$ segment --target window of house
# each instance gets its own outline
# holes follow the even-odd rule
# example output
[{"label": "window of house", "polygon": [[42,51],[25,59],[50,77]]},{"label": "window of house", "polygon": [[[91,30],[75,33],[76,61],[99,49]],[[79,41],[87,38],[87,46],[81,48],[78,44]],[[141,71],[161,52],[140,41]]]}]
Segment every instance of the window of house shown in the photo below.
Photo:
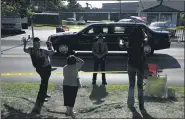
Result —
[{"label": "window of house", "polygon": [[166,21],[171,22],[172,20],[172,14],[161,14],[160,17],[160,21]]}]

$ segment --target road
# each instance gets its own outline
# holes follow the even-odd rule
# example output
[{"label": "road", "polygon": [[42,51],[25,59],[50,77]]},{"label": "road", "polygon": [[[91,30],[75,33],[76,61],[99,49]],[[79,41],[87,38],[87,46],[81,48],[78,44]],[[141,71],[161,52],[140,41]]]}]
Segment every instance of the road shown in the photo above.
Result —
[{"label": "road", "polygon": [[[22,46],[6,51],[5,50],[1,56],[1,69],[2,77],[1,81],[6,82],[11,81],[15,82],[19,81],[24,82],[40,82],[40,77],[36,74],[34,74],[35,70],[32,66],[32,64],[29,55],[25,54],[22,50]],[[182,43],[172,43],[172,45],[170,49],[160,50],[155,52],[155,55],[149,58],[148,61],[150,63],[158,64],[163,71],[167,74],[168,78],[168,82],[167,84],[171,86],[184,86],[184,44]],[[106,70],[115,72],[116,71],[124,71],[124,73],[111,73],[106,74],[108,84],[128,84],[128,76],[126,72],[127,54],[126,52],[117,52],[116,54],[110,53],[107,58],[106,64],[107,64]],[[92,76],[93,68],[93,62],[91,53],[81,52],[76,55],[80,57],[85,61],[85,63],[80,73],[80,77],[82,81],[82,83],[86,85],[90,85],[91,84]],[[62,83],[63,78],[62,74],[57,74],[57,72],[62,72],[62,68],[65,64],[67,59],[56,54],[52,56],[51,55],[52,64],[55,69],[52,74],[50,80],[50,82],[58,83]],[[12,36],[10,37],[5,37],[1,39],[1,50],[4,50],[19,44],[22,42],[16,38],[19,38],[16,36]],[[99,73],[97,82],[100,83],[101,81],[101,76]],[[43,42],[42,48],[46,48],[46,47]],[[31,43],[27,46],[31,46],[32,44]]]}]

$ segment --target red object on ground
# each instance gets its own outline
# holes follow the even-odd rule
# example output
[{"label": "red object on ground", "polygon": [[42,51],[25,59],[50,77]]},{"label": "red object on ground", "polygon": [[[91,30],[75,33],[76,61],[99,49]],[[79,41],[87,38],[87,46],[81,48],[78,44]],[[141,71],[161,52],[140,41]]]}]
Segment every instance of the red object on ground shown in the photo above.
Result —
[{"label": "red object on ground", "polygon": [[154,77],[156,77],[159,71],[160,71],[160,67],[156,64],[148,64],[149,72],[150,72],[154,73],[151,75]]}]

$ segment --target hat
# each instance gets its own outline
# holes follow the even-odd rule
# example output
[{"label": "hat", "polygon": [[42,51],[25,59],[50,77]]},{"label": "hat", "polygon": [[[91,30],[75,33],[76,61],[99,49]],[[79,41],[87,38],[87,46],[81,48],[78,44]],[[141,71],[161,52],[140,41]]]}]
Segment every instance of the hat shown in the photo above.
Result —
[{"label": "hat", "polygon": [[105,39],[105,38],[101,32],[98,36],[97,34],[97,38],[99,39],[103,38],[101,39]]},{"label": "hat", "polygon": [[33,40],[33,42],[40,42],[40,39],[37,37],[36,36]]}]

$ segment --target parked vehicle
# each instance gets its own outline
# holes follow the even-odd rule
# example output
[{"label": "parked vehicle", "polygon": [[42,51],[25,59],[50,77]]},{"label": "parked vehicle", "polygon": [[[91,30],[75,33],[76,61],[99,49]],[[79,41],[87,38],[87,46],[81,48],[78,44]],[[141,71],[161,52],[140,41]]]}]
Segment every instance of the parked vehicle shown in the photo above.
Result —
[{"label": "parked vehicle", "polygon": [[10,13],[10,14],[5,15],[1,17],[1,30],[6,31],[14,31],[19,32],[23,30],[21,29],[28,29],[28,18],[26,17],[21,18],[19,14],[14,13]]},{"label": "parked vehicle", "polygon": [[77,23],[76,18],[68,18],[66,22],[68,25],[76,25]]},{"label": "parked vehicle", "polygon": [[69,28],[66,26],[63,25],[56,27],[56,33],[69,31]]},{"label": "parked vehicle", "polygon": [[25,17],[21,18],[21,21],[22,29],[28,29],[28,17]]},{"label": "parked vehicle", "polygon": [[122,19],[117,22],[134,22],[134,20],[132,19]]},{"label": "parked vehicle", "polygon": [[176,31],[174,30],[167,30],[170,28],[176,28],[176,25],[169,22],[162,22],[158,21],[160,22],[152,22],[149,26],[149,28],[153,29],[151,30],[160,31],[168,31],[170,36],[171,37],[175,37]]},{"label": "parked vehicle", "polygon": [[78,22],[77,20],[77,25],[85,25],[87,23],[83,20],[79,20]]},{"label": "parked vehicle", "polygon": [[129,22],[140,23],[147,24],[147,21],[146,21],[140,17],[134,16],[130,16],[130,18],[128,19],[122,19],[117,22]]},{"label": "parked vehicle", "polygon": [[65,54],[69,54],[74,51],[81,51],[79,50],[86,51],[91,51],[92,49],[92,44],[97,41],[96,36],[100,33],[102,33],[105,37],[105,41],[106,41],[108,45],[109,51],[124,51],[126,50],[121,47],[120,46],[120,41],[121,39],[125,41],[127,41],[130,34],[134,26],[141,26],[145,32],[148,40],[147,45],[145,50],[148,55],[152,55],[154,52],[154,50],[158,50],[163,49],[170,48],[171,43],[170,41],[168,32],[164,32],[162,31],[160,32],[151,30],[147,25],[140,23],[121,23],[115,22],[117,23],[97,23],[91,24],[86,27],[80,31],[78,32],[66,32],[55,34],[49,36],[48,41],[51,41],[54,49],[59,53],[63,55]]}]

